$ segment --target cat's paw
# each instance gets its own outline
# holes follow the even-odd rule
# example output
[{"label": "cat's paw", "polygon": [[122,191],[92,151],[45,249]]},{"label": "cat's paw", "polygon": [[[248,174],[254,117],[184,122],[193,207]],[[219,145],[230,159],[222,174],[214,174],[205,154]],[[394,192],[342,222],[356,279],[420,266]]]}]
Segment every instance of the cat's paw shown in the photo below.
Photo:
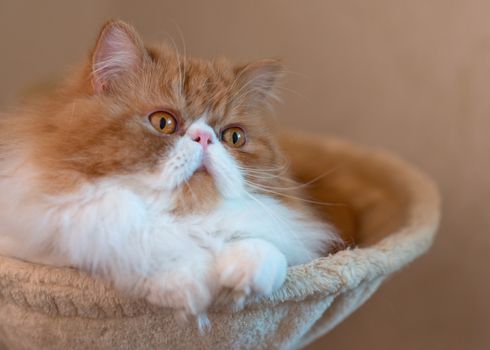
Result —
[{"label": "cat's paw", "polygon": [[211,286],[207,278],[197,271],[189,269],[178,270],[159,273],[148,280],[146,298],[150,303],[165,307],[173,308],[176,312],[176,317],[180,320],[185,320],[190,316],[194,316],[200,329],[206,328],[208,324],[206,312],[214,297],[214,290]]},{"label": "cat's paw", "polygon": [[227,244],[217,258],[217,272],[220,284],[223,287],[231,289],[235,302],[237,307],[241,307],[246,296],[252,293],[260,295],[269,295],[282,286],[285,280],[287,272],[287,262],[285,256],[273,245],[265,241],[258,239],[247,239],[245,240],[237,241]]}]

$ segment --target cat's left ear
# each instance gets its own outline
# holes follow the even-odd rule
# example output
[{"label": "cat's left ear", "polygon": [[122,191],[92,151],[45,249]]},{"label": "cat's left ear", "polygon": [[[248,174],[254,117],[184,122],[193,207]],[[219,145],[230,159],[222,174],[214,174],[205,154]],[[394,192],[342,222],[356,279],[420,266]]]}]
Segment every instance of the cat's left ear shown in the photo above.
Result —
[{"label": "cat's left ear", "polygon": [[142,41],[134,28],[122,21],[118,20],[113,20],[106,23],[101,30],[94,50],[92,55],[91,68],[91,76],[93,89],[96,94],[101,93],[110,89],[112,85],[127,74],[140,68],[143,62],[146,52]]},{"label": "cat's left ear", "polygon": [[235,72],[237,85],[235,84],[237,90],[235,96],[240,99],[239,103],[244,103],[251,107],[259,107],[264,105],[268,105],[274,100],[278,100],[277,89],[280,81],[284,73],[283,65],[278,60],[272,59],[264,59],[249,64],[236,67]]}]

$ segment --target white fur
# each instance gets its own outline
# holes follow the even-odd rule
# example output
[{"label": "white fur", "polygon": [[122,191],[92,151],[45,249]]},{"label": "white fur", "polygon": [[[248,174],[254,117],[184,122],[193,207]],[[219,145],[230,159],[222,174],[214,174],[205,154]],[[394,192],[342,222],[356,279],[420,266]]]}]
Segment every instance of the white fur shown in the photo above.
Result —
[{"label": "white fur", "polygon": [[[274,198],[248,191],[234,159],[216,137],[205,151],[199,143],[193,141],[188,133],[197,128],[210,128],[200,119],[176,143],[158,172],[115,177],[84,185],[76,193],[52,196],[41,193],[37,184],[37,176],[40,171],[27,162],[26,154],[12,154],[0,163],[0,253],[40,263],[74,266],[102,276],[121,289],[144,297],[153,303],[178,309],[196,315],[203,314],[221,288],[232,288],[240,300],[249,293],[270,294],[282,285],[286,275],[287,265],[300,264],[318,257],[325,244],[334,239],[334,233],[326,226],[306,219]],[[175,191],[203,164],[212,175],[223,198],[216,209],[204,215],[173,216],[169,211]]]}]

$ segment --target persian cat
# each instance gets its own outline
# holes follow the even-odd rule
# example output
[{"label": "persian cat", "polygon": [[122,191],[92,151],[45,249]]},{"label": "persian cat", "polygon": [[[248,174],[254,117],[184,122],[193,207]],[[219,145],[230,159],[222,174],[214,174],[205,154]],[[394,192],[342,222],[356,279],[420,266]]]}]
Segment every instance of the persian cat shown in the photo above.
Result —
[{"label": "persian cat", "polygon": [[76,267],[101,277],[120,289],[159,305],[176,309],[185,314],[203,315],[221,291],[232,291],[238,304],[249,294],[269,295],[284,283],[288,266],[308,262],[326,252],[338,238],[329,226],[320,222],[298,197],[302,195],[284,170],[284,161],[275,138],[273,121],[265,116],[282,69],[276,60],[263,60],[243,65],[233,65],[224,59],[207,61],[182,56],[168,46],[145,47],[135,30],[123,21],[110,21],[102,29],[87,62],[55,91],[0,117],[0,254],[44,264]]}]

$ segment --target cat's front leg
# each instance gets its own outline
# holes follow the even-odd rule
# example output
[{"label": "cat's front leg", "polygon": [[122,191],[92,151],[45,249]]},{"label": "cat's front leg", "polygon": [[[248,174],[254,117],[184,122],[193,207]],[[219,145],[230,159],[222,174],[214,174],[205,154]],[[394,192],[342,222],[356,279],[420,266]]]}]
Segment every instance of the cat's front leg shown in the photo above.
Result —
[{"label": "cat's front leg", "polygon": [[260,295],[269,295],[282,286],[285,280],[287,272],[287,261],[283,253],[278,250],[274,245],[264,240],[250,238],[226,243],[221,252],[217,255],[216,262],[217,275],[221,286],[232,289],[237,306],[241,306],[246,296],[252,293]]},{"label": "cat's front leg", "polygon": [[217,292],[217,286],[214,267],[212,264],[212,257],[204,252],[200,255],[193,251],[194,256],[189,256],[186,260],[182,260],[178,262],[168,262],[168,266],[147,279],[144,284],[145,292],[145,297],[150,303],[174,309],[179,319],[187,319],[188,316],[196,317],[200,330],[206,327],[208,323],[206,313],[208,308],[212,303]]}]

